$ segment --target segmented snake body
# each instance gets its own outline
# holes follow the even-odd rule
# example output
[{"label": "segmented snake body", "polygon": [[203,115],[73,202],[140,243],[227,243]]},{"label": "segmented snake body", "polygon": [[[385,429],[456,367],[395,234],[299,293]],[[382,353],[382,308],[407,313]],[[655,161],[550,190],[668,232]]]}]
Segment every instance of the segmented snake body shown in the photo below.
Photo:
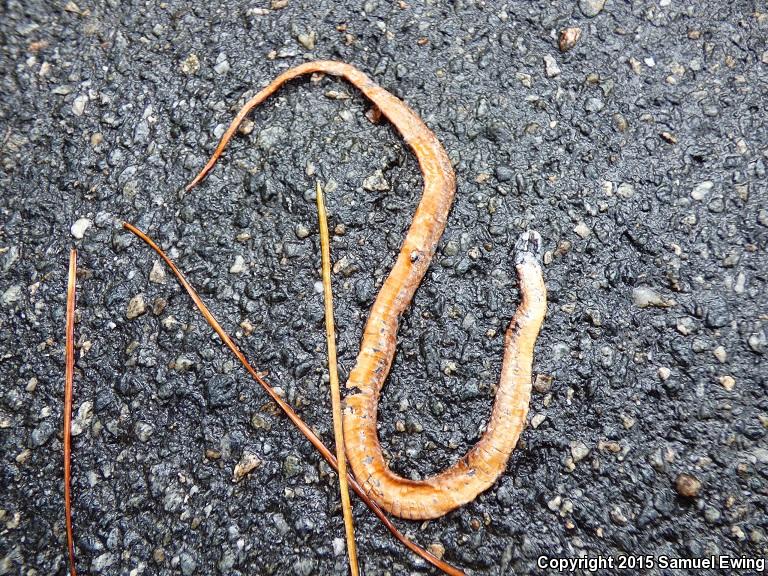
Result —
[{"label": "segmented snake body", "polygon": [[220,141],[212,157],[186,189],[191,189],[207,175],[248,113],[286,82],[303,75],[319,72],[341,77],[360,90],[394,126],[417,157],[424,181],[423,193],[394,265],[375,300],[364,331],[356,363],[347,383],[350,393],[345,399],[344,422],[346,452],[355,476],[378,505],[396,516],[413,519],[435,518],[471,501],[481,492],[489,488],[503,471],[525,423],[530,396],[533,349],[546,309],[546,291],[539,262],[540,238],[535,232],[525,232],[516,243],[515,262],[521,301],[506,333],[501,376],[491,416],[485,432],[474,447],[453,465],[438,474],[419,481],[402,478],[388,469],[379,443],[376,424],[378,399],[394,358],[399,320],[409,305],[428,268],[445,226],[456,188],[455,177],[449,158],[439,141],[411,108],[351,65],[332,61],[307,62],[284,72],[243,106]]}]

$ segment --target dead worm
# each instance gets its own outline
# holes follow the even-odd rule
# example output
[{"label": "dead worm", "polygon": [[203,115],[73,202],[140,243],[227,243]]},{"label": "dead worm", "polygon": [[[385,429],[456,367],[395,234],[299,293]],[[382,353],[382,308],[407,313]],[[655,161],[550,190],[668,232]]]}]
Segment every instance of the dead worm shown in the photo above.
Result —
[{"label": "dead worm", "polygon": [[418,481],[402,478],[391,471],[384,460],[377,435],[377,408],[380,392],[389,372],[395,352],[399,319],[409,305],[430,263],[438,241],[443,232],[455,192],[455,177],[449,158],[439,141],[410,107],[375,83],[351,65],[330,61],[307,62],[284,72],[243,106],[227,130],[207,164],[185,189],[190,190],[208,174],[247,114],[286,82],[303,75],[319,72],[341,77],[360,90],[396,128],[417,157],[423,176],[424,187],[422,195],[396,261],[375,300],[364,331],[356,364],[346,385],[354,392],[345,398],[344,422],[346,451],[355,476],[374,500],[384,509],[396,516],[413,519],[434,519],[470,501],[490,487],[504,470],[526,420],[530,395],[533,349],[546,309],[546,291],[539,262],[540,238],[535,232],[525,232],[516,245],[516,269],[520,286],[521,302],[506,334],[500,384],[486,431],[474,447],[456,463],[437,475]]}]

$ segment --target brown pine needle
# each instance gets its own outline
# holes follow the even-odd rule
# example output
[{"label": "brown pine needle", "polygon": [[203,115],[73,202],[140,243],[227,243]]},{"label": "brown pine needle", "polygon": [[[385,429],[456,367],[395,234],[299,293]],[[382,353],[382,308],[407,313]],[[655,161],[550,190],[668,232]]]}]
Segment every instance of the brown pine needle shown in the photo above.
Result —
[{"label": "brown pine needle", "polygon": [[64,409],[63,445],[64,455],[64,484],[65,516],[70,575],[76,576],[71,509],[71,424],[73,393],[74,359],[74,329],[77,253],[73,247],[70,253],[67,290],[66,313],[65,376]]},{"label": "brown pine needle", "polygon": [[326,210],[323,198],[323,193],[318,181],[316,187],[316,196],[320,235],[322,266],[322,277],[324,292],[325,316],[332,409],[334,432],[334,436],[338,466],[338,475],[350,568],[352,576],[359,576],[359,572],[354,534],[354,527],[347,480],[347,468],[345,452],[340,390],[338,376],[331,277],[329,237]]},{"label": "brown pine needle", "polygon": [[[188,282],[182,273],[158,245],[142,231],[127,222],[123,222],[123,227],[137,236],[155,251],[166,263],[185,289],[202,315],[253,378],[278,405],[290,420],[320,453],[333,469],[339,472],[336,457],[283,399],[273,389],[247,360],[233,340],[224,330],[212,314],[194,289]],[[464,576],[463,572],[440,559],[414,543],[399,531],[384,512],[367,494],[357,481],[347,472],[347,480],[353,490],[379,519],[395,538],[413,552],[434,566],[450,576]]]}]

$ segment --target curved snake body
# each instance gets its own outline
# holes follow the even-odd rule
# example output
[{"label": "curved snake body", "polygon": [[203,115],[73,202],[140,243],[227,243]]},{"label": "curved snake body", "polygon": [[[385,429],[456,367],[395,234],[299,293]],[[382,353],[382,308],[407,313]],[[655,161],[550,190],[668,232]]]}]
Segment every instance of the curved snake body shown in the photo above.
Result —
[{"label": "curved snake body", "polygon": [[525,232],[516,243],[515,262],[521,297],[521,301],[506,333],[500,382],[489,422],[483,435],[467,454],[442,472],[420,481],[403,478],[390,471],[384,459],[377,433],[377,406],[380,393],[391,367],[396,348],[396,337],[400,318],[409,305],[427,270],[444,229],[455,192],[455,177],[449,158],[439,141],[412,109],[351,65],[332,61],[313,61],[285,71],[243,106],[225,133],[208,163],[188,186],[187,191],[198,184],[210,171],[247,114],[289,80],[308,74],[319,72],[341,77],[360,90],[394,126],[417,157],[424,181],[423,192],[395,263],[374,302],[362,338],[360,350],[347,384],[351,393],[345,398],[344,425],[347,456],[355,476],[374,500],[391,514],[408,519],[429,519],[439,517],[466,503],[491,486],[504,470],[526,420],[530,396],[533,349],[546,309],[546,291],[539,262],[540,238],[535,232]]}]

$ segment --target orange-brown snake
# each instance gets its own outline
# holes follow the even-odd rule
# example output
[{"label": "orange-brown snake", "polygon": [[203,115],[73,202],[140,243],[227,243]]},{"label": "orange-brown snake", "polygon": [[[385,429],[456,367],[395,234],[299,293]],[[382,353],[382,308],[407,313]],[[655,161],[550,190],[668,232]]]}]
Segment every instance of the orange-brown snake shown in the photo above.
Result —
[{"label": "orange-brown snake", "polygon": [[394,126],[417,157],[423,176],[423,193],[393,268],[385,280],[368,317],[356,363],[347,383],[350,393],[345,399],[344,422],[346,452],[355,476],[372,498],[383,508],[396,516],[412,519],[429,519],[438,517],[473,500],[477,495],[491,486],[502,472],[525,424],[530,396],[533,350],[546,310],[546,290],[539,261],[541,239],[537,233],[529,231],[522,234],[515,247],[515,266],[519,283],[521,301],[505,335],[504,354],[499,385],[490,419],[483,435],[472,449],[454,464],[436,475],[417,482],[398,476],[389,469],[382,454],[377,432],[377,408],[380,392],[390,370],[396,348],[396,337],[400,318],[408,307],[429,265],[445,226],[456,188],[453,169],[443,146],[412,109],[351,65],[332,61],[316,61],[303,64],[284,72],[243,106],[223,136],[208,163],[186,188],[192,189],[208,174],[248,113],[288,81],[303,75],[319,72],[341,77],[360,90]]}]

